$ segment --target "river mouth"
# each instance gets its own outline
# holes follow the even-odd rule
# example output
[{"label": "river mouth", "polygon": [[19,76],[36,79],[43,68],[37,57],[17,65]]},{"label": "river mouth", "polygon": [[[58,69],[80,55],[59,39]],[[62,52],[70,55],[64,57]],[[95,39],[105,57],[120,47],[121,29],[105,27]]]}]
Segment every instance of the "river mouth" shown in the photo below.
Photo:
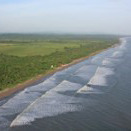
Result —
[{"label": "river mouth", "polygon": [[114,130],[123,131],[127,130],[131,130],[131,103],[130,105],[131,97],[131,80],[130,82],[131,74],[131,69],[130,71],[131,63],[131,38],[124,38],[120,40],[123,42],[120,46],[110,49],[88,59],[78,64],[72,66],[62,71],[56,73],[52,76],[43,82],[37,85],[32,86],[16,94],[9,99],[5,103],[1,101],[0,114],[0,130],[25,131],[45,130],[46,131],[88,131]]}]

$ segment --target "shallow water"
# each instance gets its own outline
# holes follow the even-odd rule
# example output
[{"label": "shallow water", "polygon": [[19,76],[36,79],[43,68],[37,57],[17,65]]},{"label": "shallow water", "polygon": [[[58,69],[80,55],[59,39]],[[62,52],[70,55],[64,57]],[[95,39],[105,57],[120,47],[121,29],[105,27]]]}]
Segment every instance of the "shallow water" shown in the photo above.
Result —
[{"label": "shallow water", "polygon": [[88,59],[78,64],[72,66],[62,71],[56,73],[44,81],[36,85],[30,87],[5,99],[0,101],[0,131],[8,130],[15,131],[37,131],[41,130],[50,131],[99,131],[107,130],[105,131],[126,131],[131,130],[131,80],[130,82],[131,74],[131,38],[124,38],[120,40],[123,42],[120,46],[110,49]]}]

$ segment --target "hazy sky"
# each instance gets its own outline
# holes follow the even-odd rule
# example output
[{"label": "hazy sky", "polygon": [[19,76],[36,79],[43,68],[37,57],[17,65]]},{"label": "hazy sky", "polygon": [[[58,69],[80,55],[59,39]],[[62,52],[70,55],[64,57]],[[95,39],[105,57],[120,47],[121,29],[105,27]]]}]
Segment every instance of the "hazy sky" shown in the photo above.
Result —
[{"label": "hazy sky", "polygon": [[42,33],[46,32],[51,33],[99,33],[122,34],[131,34],[131,0],[0,0],[0,32],[32,32],[38,32]]}]

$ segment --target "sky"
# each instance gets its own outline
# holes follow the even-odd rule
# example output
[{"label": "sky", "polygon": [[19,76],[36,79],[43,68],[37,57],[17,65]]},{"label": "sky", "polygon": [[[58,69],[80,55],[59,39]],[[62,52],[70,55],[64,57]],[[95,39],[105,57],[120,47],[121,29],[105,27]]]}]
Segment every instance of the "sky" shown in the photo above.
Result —
[{"label": "sky", "polygon": [[131,0],[0,0],[0,33],[71,33],[98,34],[122,34],[131,35]]}]

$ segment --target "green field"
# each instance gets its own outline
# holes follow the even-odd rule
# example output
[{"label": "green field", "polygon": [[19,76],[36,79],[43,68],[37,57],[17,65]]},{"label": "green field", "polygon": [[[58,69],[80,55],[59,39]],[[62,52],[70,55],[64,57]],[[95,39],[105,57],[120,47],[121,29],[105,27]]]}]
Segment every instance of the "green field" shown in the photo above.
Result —
[{"label": "green field", "polygon": [[89,44],[95,44],[103,42],[109,41],[113,39],[113,37],[101,36],[94,36],[76,35],[20,35],[16,34],[12,35],[8,35],[4,34],[6,35],[0,35],[0,54],[3,54],[17,56],[31,56],[42,55],[40,56],[48,55],[54,52],[59,51],[64,51],[66,47],[67,48],[78,48],[81,46],[83,46]]},{"label": "green field", "polygon": [[56,51],[64,51],[64,48],[68,47],[71,48],[78,48],[79,46],[80,45],[75,43],[69,44],[71,43],[63,44],[58,43],[53,44],[49,43],[45,42],[47,43],[42,42],[44,43],[40,43],[26,44],[0,44],[0,53],[7,54],[7,55],[20,56],[31,56],[42,55],[40,56],[48,55]]},{"label": "green field", "polygon": [[120,42],[119,41],[117,36],[87,35],[40,35],[10,34],[3,34],[1,35],[0,36],[0,90],[2,90],[6,88],[10,88],[16,85],[17,84],[29,79],[39,74],[43,74],[48,71],[51,70],[51,66],[52,64],[55,68],[61,65],[62,64],[66,64],[70,62],[75,59],[90,55],[92,53],[109,47],[116,43]]}]

